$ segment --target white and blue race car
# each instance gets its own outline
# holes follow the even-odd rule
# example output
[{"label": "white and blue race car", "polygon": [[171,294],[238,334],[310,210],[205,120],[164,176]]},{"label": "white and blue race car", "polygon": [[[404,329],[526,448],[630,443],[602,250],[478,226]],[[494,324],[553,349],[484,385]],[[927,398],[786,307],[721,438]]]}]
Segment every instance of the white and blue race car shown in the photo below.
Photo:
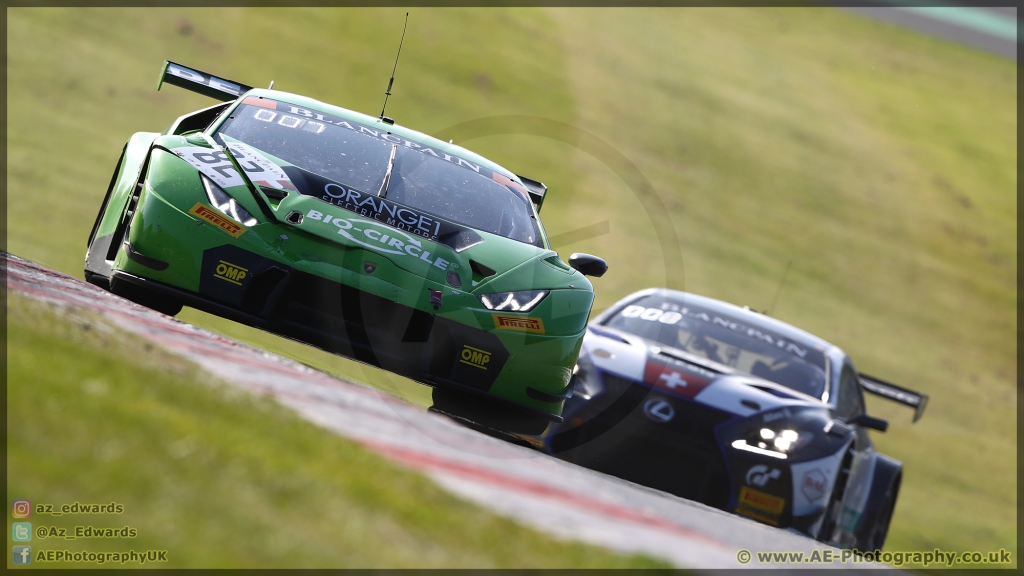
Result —
[{"label": "white and blue race car", "polygon": [[539,439],[545,451],[569,461],[836,545],[866,551],[882,548],[900,488],[903,464],[874,450],[867,429],[885,431],[888,422],[865,414],[864,390],[915,408],[914,422],[922,415],[928,397],[858,373],[849,357],[839,348],[808,333],[757,312],[698,295],[664,289],[647,289],[628,296],[590,322],[575,372],[574,396],[565,405],[564,422],[549,428]]}]

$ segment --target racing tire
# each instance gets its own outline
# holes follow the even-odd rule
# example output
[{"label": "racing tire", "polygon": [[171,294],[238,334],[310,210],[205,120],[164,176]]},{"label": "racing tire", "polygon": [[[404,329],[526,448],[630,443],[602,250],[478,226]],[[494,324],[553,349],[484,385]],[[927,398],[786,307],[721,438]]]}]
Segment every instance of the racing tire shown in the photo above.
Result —
[{"label": "racing tire", "polygon": [[831,542],[840,518],[845,491],[854,455],[852,446],[847,451],[841,462],[840,469],[833,487],[825,512],[825,517],[822,525],[817,534],[817,540],[826,543]]},{"label": "racing tire", "polygon": [[865,541],[863,550],[867,551],[872,551],[881,550],[886,539],[895,505],[898,489],[898,482],[892,482],[888,487],[883,504],[875,520]]},{"label": "racing tire", "polygon": [[430,411],[444,414],[469,423],[498,431],[516,434],[537,435],[543,433],[550,423],[549,419],[540,414],[535,414],[485,398],[447,389],[434,388],[432,392],[433,405]]},{"label": "racing tire", "polygon": [[153,292],[130,282],[113,278],[110,283],[110,291],[115,294],[133,302],[169,316],[175,316],[184,308],[182,303]]}]

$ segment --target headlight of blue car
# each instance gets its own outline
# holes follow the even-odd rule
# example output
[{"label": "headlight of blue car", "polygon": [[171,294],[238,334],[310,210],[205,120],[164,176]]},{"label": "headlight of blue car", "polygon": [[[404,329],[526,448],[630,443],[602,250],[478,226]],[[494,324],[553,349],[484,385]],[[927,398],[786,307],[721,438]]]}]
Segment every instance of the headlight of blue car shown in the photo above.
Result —
[{"label": "headlight of blue car", "polygon": [[788,407],[766,413],[754,415],[749,418],[727,426],[719,432],[724,444],[734,449],[779,459],[809,460],[831,454],[842,447],[852,433],[851,429],[840,422],[834,421],[825,410],[814,408]]}]

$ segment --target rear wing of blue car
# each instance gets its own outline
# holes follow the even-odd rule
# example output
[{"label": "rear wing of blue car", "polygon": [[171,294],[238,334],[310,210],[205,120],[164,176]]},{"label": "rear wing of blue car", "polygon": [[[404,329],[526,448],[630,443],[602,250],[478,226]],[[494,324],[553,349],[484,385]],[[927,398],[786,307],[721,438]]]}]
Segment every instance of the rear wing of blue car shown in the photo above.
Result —
[{"label": "rear wing of blue car", "polygon": [[211,74],[192,69],[170,61],[165,60],[157,90],[159,91],[164,83],[180,87],[222,101],[232,101],[253,88],[237,82],[217,77]]},{"label": "rear wing of blue car", "polygon": [[928,401],[928,396],[863,374],[859,374],[859,380],[861,385],[864,390],[868,392],[888,399],[915,409],[915,414],[913,418],[913,422],[917,422],[923,414]]}]

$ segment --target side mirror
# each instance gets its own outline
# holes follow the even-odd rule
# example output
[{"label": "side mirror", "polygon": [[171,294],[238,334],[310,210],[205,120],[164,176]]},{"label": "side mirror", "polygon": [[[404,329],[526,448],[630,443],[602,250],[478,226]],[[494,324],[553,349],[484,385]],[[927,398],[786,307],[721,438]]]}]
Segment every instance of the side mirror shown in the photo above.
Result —
[{"label": "side mirror", "polygon": [[888,421],[870,416],[865,413],[857,416],[849,421],[848,423],[852,425],[858,425],[881,432],[887,432]]},{"label": "side mirror", "polygon": [[582,253],[573,253],[568,260],[569,266],[586,276],[601,277],[607,272],[608,268],[606,261],[596,256]]}]

